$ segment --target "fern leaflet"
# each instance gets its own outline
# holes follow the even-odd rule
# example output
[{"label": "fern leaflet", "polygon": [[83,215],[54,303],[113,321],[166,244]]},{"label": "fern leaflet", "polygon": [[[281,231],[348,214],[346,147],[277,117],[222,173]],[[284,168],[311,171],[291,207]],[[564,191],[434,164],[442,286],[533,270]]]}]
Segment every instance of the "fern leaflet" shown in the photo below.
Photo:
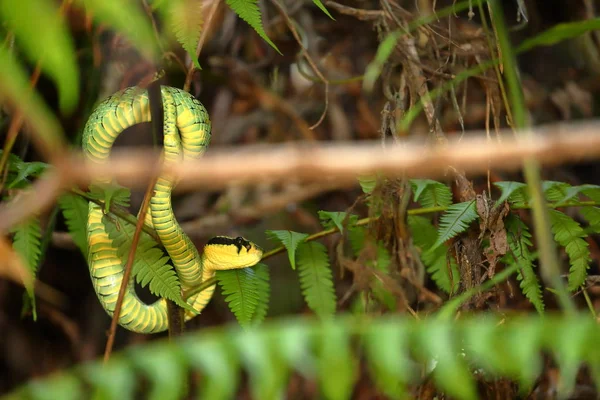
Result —
[{"label": "fern leaflet", "polygon": [[296,250],[299,244],[305,240],[308,234],[285,230],[266,230],[269,239],[277,241],[281,243],[286,249],[288,254],[288,258],[290,262],[292,269],[296,269]]},{"label": "fern leaflet", "polygon": [[587,206],[580,208],[580,212],[583,217],[589,224],[592,231],[596,233],[600,233],[600,207],[595,207]]},{"label": "fern leaflet", "polygon": [[313,3],[319,8],[329,17],[333,20],[335,20],[333,17],[323,4],[321,0],[313,0]]},{"label": "fern leaflet", "polygon": [[[132,275],[135,276],[137,282],[144,287],[148,285],[151,292],[156,295],[171,300],[181,307],[187,310],[194,311],[182,298],[179,280],[174,270],[168,262],[169,258],[162,250],[157,247],[157,243],[147,234],[142,232],[139,239],[132,271]],[[113,246],[117,247],[117,254],[121,260],[123,266],[126,265],[135,230],[134,226],[130,224],[122,224],[116,225],[109,216],[103,216],[103,221],[109,236],[113,241]],[[92,246],[91,251],[95,250]]]},{"label": "fern leaflet", "polygon": [[164,3],[167,8],[166,16],[169,24],[174,33],[177,40],[188,54],[194,65],[197,69],[201,69],[196,52],[203,24],[203,0],[172,0]]},{"label": "fern leaflet", "polygon": [[237,269],[221,271],[217,271],[216,275],[218,282],[222,289],[225,300],[241,326],[246,327],[250,326],[259,301],[258,287],[256,274],[252,268]]},{"label": "fern leaflet", "polygon": [[[38,217],[33,217],[28,220],[18,225],[11,230],[14,232],[13,247],[15,251],[22,259],[25,265],[31,273],[32,278],[36,276],[41,254],[41,224]],[[27,284],[25,287],[32,306],[33,319],[37,321],[37,316],[35,304],[35,297],[33,285]]]},{"label": "fern leaflet", "polygon": [[334,225],[342,234],[344,229],[344,222],[348,216],[347,223],[351,226],[357,222],[358,218],[356,215],[352,214],[349,215],[349,217],[346,212],[338,212],[325,211],[321,211],[317,211],[322,224],[326,228],[332,228]]},{"label": "fern leaflet", "polygon": [[550,216],[551,228],[556,242],[565,248],[566,253],[569,257],[571,267],[569,273],[568,284],[569,290],[574,291],[578,289],[585,281],[591,260],[590,253],[587,242],[583,239],[586,235],[579,223],[560,211],[554,210],[549,210]]},{"label": "fern leaflet", "polygon": [[84,256],[87,256],[87,225],[88,203],[86,200],[78,196],[68,193],[66,193],[59,198],[58,203],[62,211],[69,232],[74,242],[81,251]]},{"label": "fern leaflet", "polygon": [[521,182],[507,181],[502,181],[498,182],[495,182],[494,185],[501,190],[501,195],[497,201],[496,200],[496,205],[508,200],[510,202],[514,204],[523,204],[527,201],[525,192],[527,189],[527,185]]},{"label": "fern leaflet", "polygon": [[443,183],[428,179],[412,179],[410,182],[414,192],[414,201],[419,203],[423,207],[427,208],[436,207],[449,207],[452,203],[452,193],[449,187]]},{"label": "fern leaflet", "polygon": [[269,285],[270,276],[268,266],[262,263],[257,263],[252,269],[254,270],[256,277],[256,284],[258,297],[258,301],[253,317],[253,324],[261,324],[264,320],[267,314],[269,308],[270,292],[270,283]]},{"label": "fern leaflet", "polygon": [[427,269],[427,271],[438,287],[449,294],[456,293],[459,287],[460,276],[455,259],[449,252],[448,246],[443,244],[433,251],[428,251],[435,242],[437,234],[436,229],[428,218],[420,216],[408,216],[407,220],[415,246],[420,247],[422,255],[421,258]]},{"label": "fern leaflet", "polygon": [[469,224],[478,218],[478,215],[476,209],[475,200],[464,202],[454,204],[448,207],[446,211],[440,218],[440,225],[438,237],[436,241],[431,248],[430,251],[434,250],[448,240],[467,230]]},{"label": "fern leaflet", "polygon": [[533,269],[533,258],[530,252],[532,244],[531,240],[531,235],[527,226],[516,215],[510,214],[505,221],[505,226],[507,233],[510,250],[503,258],[503,262],[510,266],[518,263],[520,267],[518,271],[518,278],[523,293],[529,300],[541,315],[544,310],[544,306],[540,284],[538,279]]},{"label": "fern leaflet", "polygon": [[307,303],[310,309],[314,311],[319,317],[323,318],[332,316],[335,312],[336,306],[336,299],[328,255],[325,246],[315,241],[302,243],[298,248],[298,270],[302,292]]},{"label": "fern leaflet", "polygon": [[552,181],[543,181],[542,186],[545,196],[548,201],[557,203],[561,203],[571,197],[572,189],[571,185],[564,182]]},{"label": "fern leaflet", "polygon": [[250,25],[257,33],[265,41],[282,56],[282,54],[275,44],[269,38],[264,30],[261,18],[260,10],[257,4],[258,0],[226,0],[226,2],[236,14]]}]

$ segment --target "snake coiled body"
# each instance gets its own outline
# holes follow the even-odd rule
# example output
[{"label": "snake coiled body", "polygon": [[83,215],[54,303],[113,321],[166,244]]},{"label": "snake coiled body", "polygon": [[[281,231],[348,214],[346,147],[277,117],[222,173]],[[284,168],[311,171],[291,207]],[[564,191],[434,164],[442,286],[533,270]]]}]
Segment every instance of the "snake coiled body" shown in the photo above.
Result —
[{"label": "snake coiled body", "polygon": [[[202,256],[177,222],[173,213],[171,201],[171,192],[176,182],[172,176],[161,176],[157,180],[144,223],[155,230],[169,256],[178,275],[183,291],[188,291],[214,275],[216,270],[248,267],[257,263],[262,255],[262,249],[242,238],[218,237],[210,240],[205,247]],[[170,163],[198,158],[203,154],[210,142],[211,126],[207,111],[201,103],[187,92],[167,86],[160,86],[164,113],[164,163]],[[107,163],[112,146],[119,134],[133,125],[151,120],[149,100],[147,90],[131,87],[114,94],[99,104],[88,120],[84,129],[82,146],[85,156],[91,161],[97,163]],[[124,273],[124,265],[105,227],[103,209],[98,205],[90,201],[88,212],[87,234],[88,246],[87,260],[93,285],[100,302],[109,315],[113,314]],[[128,283],[119,318],[119,324],[129,330],[144,333],[162,332],[168,328],[166,300],[162,299],[147,305],[135,294],[133,278]],[[185,300],[197,312],[185,311],[185,320],[191,319],[206,306],[215,289],[214,285]],[[106,178],[97,182],[109,182]]]}]

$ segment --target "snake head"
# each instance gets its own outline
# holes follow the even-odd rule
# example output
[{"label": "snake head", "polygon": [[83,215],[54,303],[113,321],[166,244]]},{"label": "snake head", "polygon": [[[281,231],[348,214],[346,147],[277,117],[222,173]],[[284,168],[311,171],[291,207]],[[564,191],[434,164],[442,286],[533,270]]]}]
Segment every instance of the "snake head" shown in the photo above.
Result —
[{"label": "snake head", "polygon": [[263,251],[258,245],[241,237],[232,238],[224,236],[218,236],[209,240],[204,249],[203,257],[209,262],[213,269],[220,270],[243,268],[253,266],[261,260]]}]

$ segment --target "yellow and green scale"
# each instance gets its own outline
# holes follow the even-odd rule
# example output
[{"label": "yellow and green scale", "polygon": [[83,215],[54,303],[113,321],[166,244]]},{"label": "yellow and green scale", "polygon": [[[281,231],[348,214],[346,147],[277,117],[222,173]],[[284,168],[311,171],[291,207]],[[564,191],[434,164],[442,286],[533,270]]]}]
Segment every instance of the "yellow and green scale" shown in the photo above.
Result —
[{"label": "yellow and green scale", "polygon": [[[184,293],[189,291],[214,275],[216,270],[222,270],[248,267],[256,264],[262,256],[262,248],[242,238],[216,237],[210,240],[204,248],[202,256],[177,222],[173,213],[171,195],[176,179],[171,176],[160,176],[155,185],[154,192],[144,224],[155,230],[170,258],[177,273]],[[201,156],[209,145],[211,134],[211,123],[207,112],[203,105],[189,93],[173,87],[160,86],[164,113],[164,163],[171,163],[195,159]],[[151,120],[149,100],[147,90],[136,87],[130,87],[110,96],[98,105],[88,120],[84,129],[82,146],[85,155],[91,162],[107,164],[113,144],[120,133],[133,125]],[[124,266],[117,249],[107,232],[104,220],[105,216],[102,207],[90,201],[88,213],[87,231],[88,249],[87,259],[94,288],[100,302],[109,315],[113,315],[124,272]],[[152,304],[146,304],[135,294],[133,276],[128,283],[118,323],[133,332],[154,333],[168,329],[167,307],[165,299],[160,299]],[[197,312],[185,311],[186,321],[197,315],[206,305],[212,296],[215,289],[214,285],[190,297],[185,301]],[[109,178],[99,179],[95,183],[109,182]]]}]

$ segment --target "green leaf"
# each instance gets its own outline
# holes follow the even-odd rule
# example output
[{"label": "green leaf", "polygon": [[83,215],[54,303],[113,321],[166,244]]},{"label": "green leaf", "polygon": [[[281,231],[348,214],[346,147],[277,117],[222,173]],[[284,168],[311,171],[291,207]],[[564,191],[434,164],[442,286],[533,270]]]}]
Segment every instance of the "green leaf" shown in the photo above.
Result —
[{"label": "green leaf", "polygon": [[201,69],[196,52],[204,20],[203,6],[203,0],[170,0],[162,4],[166,10],[163,13],[168,25],[174,33],[177,40],[188,54],[194,65],[197,69]]},{"label": "green leaf", "polygon": [[367,357],[370,362],[371,376],[378,386],[383,390],[385,394],[392,398],[406,398],[405,384],[415,378],[416,365],[406,356],[409,342],[408,338],[409,331],[405,325],[394,323],[390,320],[382,320],[368,325],[364,336],[364,343]]},{"label": "green leaf", "polygon": [[452,205],[452,193],[449,187],[443,183],[428,179],[412,179],[410,181],[414,194],[414,201],[419,203],[423,208],[440,207],[446,207]]},{"label": "green leaf", "polygon": [[600,203],[600,186],[594,185],[582,185],[581,188],[581,193],[582,193],[593,201],[599,203]]},{"label": "green leaf", "polygon": [[89,187],[89,196],[104,203],[104,213],[107,214],[112,204],[126,208],[130,206],[130,189],[120,185],[115,182],[110,183],[92,184]]},{"label": "green leaf", "polygon": [[151,383],[151,388],[150,393],[143,396],[151,400],[174,399],[181,399],[186,397],[188,389],[186,371],[186,367],[184,363],[183,349],[173,346],[155,346],[152,352],[144,352],[139,349],[134,347],[126,352],[129,357],[138,369],[141,370]]},{"label": "green leaf", "polygon": [[[171,300],[184,309],[195,312],[193,308],[184,301],[181,294],[180,284],[175,270],[168,264],[169,258],[158,246],[158,244],[146,233],[142,231],[140,235],[133,266],[132,273],[138,283],[144,287],[149,286],[150,291],[157,296]],[[109,237],[113,240],[113,246],[117,247],[117,254],[120,259],[123,266],[126,265],[133,238],[135,231],[135,227],[127,223],[120,223],[118,227],[113,220],[114,217],[109,217],[105,215],[102,219]],[[94,252],[94,245],[89,250]]]},{"label": "green leaf", "polygon": [[391,55],[398,41],[402,35],[402,33],[398,31],[388,32],[386,37],[379,44],[374,60],[370,62],[366,69],[363,81],[363,89],[367,92],[372,92],[375,83],[380,76],[384,66]]},{"label": "green leaf", "polygon": [[[358,257],[364,247],[367,234],[367,229],[363,226],[353,226],[348,231],[348,237],[355,257]],[[367,260],[367,266],[378,269],[385,272],[389,272],[389,266],[391,262],[391,258],[387,250],[381,241],[377,241],[377,251],[376,260]]]},{"label": "green leaf", "polygon": [[494,186],[495,186],[501,190],[501,194],[500,198],[496,201],[496,205],[500,204],[507,200],[512,203],[516,202],[519,203],[526,203],[526,197],[524,193],[528,186],[524,183],[511,181],[501,181],[499,182],[494,182]]},{"label": "green leaf", "polygon": [[569,257],[571,267],[569,274],[569,290],[576,291],[584,283],[587,276],[587,269],[589,268],[591,260],[590,251],[588,247],[588,243],[583,239],[586,235],[579,223],[560,211],[554,210],[549,210],[550,215],[551,229],[554,235],[554,238],[557,243],[564,247],[566,252]]},{"label": "green leaf", "polygon": [[44,154],[60,152],[66,144],[61,126],[55,115],[53,114],[37,92],[30,89],[29,77],[26,74],[24,69],[14,58],[8,51],[5,46],[0,46],[0,96],[4,101],[8,101],[16,108],[22,111],[25,119],[35,133],[32,137],[38,144],[43,146],[43,150]]},{"label": "green leaf", "polygon": [[312,241],[303,243],[298,248],[297,256],[298,258],[298,270],[302,292],[307,303],[310,309],[314,311],[319,317],[324,318],[332,316],[335,312],[336,306],[336,299],[333,282],[332,274],[329,263],[329,258],[325,246],[320,243]]},{"label": "green leaf", "polygon": [[594,18],[592,19],[580,20],[575,22],[563,23],[558,24],[547,30],[535,36],[524,41],[517,47],[516,51],[519,53],[527,51],[535,47],[542,46],[549,46],[554,45],[562,41],[578,37],[588,32],[600,29],[600,18]]},{"label": "green leaf", "polygon": [[264,30],[262,23],[260,10],[257,4],[258,0],[226,0],[226,2],[236,14],[250,25],[257,33],[264,40],[274,49],[280,54],[283,55],[274,43],[269,38]]},{"label": "green leaf", "polygon": [[539,314],[543,314],[544,306],[540,283],[533,269],[533,258],[530,252],[532,246],[531,237],[528,226],[516,215],[510,214],[504,221],[510,251],[503,257],[502,261],[509,267],[515,264],[519,264],[518,279],[523,293],[535,307]]},{"label": "green leaf", "polygon": [[[14,250],[21,258],[33,277],[37,275],[38,266],[41,255],[41,223],[38,217],[34,217],[14,227],[11,231],[14,232],[13,245]],[[33,320],[37,320],[37,316],[35,304],[34,286],[26,285],[26,290],[32,305]]]},{"label": "green leaf", "polygon": [[288,256],[292,269],[296,268],[295,256],[296,250],[299,244],[305,240],[308,234],[300,233],[292,231],[286,230],[267,230],[266,233],[269,239],[280,242],[287,250]]},{"label": "green leaf", "polygon": [[371,175],[363,175],[358,177],[358,181],[361,187],[361,188],[365,194],[369,194],[372,193],[376,186],[378,181],[378,176],[375,174]]},{"label": "green leaf", "polygon": [[229,307],[236,317],[240,325],[245,328],[250,326],[259,301],[258,285],[256,275],[253,269],[248,268],[218,271],[216,275],[218,282],[222,289],[222,292]]},{"label": "green leaf", "polygon": [[352,388],[356,375],[356,371],[355,358],[351,356],[349,338],[343,326],[330,322],[322,325],[326,327],[319,337],[320,346],[318,367],[319,373],[319,382],[325,398],[335,400],[342,400],[351,398]]},{"label": "green leaf", "polygon": [[79,94],[79,75],[74,44],[67,25],[55,4],[45,0],[2,0],[0,4],[0,15],[7,24],[9,28],[15,35],[17,43],[21,45],[30,60],[35,63],[40,61],[42,70],[52,78],[58,87],[60,109],[64,112],[71,112],[77,103]]},{"label": "green leaf", "polygon": [[263,322],[268,312],[270,296],[270,283],[269,285],[270,275],[268,266],[262,263],[259,263],[252,267],[256,277],[257,292],[258,296],[258,301],[253,317],[253,323],[258,325]]},{"label": "green leaf", "polygon": [[588,206],[584,207],[581,207],[579,211],[585,220],[589,223],[591,230],[595,233],[600,233],[600,207],[595,207]]},{"label": "green leaf", "polygon": [[[581,193],[591,193],[593,197],[594,195],[600,198],[600,186],[588,184],[583,185],[568,187],[565,198],[561,199],[559,203],[563,204],[576,197]],[[580,202],[578,198],[573,202],[577,203]]]},{"label": "green leaf", "polygon": [[570,195],[571,185],[564,182],[550,181],[543,181],[542,186],[546,199],[551,202],[561,203],[565,201]]},{"label": "green leaf", "polygon": [[135,375],[132,370],[130,363],[122,357],[113,357],[111,360],[111,368],[105,368],[101,365],[97,364],[89,364],[83,366],[82,371],[88,381],[92,383],[96,390],[95,396],[92,398],[100,399],[133,398],[135,386]]},{"label": "green leaf", "polygon": [[48,164],[41,162],[23,162],[19,160],[20,162],[11,165],[16,171],[16,175],[14,176],[8,181],[7,188],[13,189],[16,188],[23,188],[30,185],[32,181],[31,177],[32,178],[36,178],[43,174],[50,166]]},{"label": "green leaf", "polygon": [[[343,223],[346,218],[347,214],[346,212],[340,212],[322,211],[322,210],[317,212],[321,221],[321,222],[325,228],[332,228],[334,225],[343,234]],[[357,222],[358,218],[356,215],[352,214],[348,217],[348,225],[352,226]]]},{"label": "green leaf", "polygon": [[121,33],[151,59],[156,59],[159,52],[155,42],[153,30],[148,18],[144,14],[138,3],[132,0],[79,0],[98,23],[104,24],[109,26]]},{"label": "green leaf", "polygon": [[475,204],[475,200],[450,205],[440,219],[440,225],[438,237],[430,250],[431,252],[448,240],[467,230],[471,222],[472,222],[478,218]]},{"label": "green leaf", "polygon": [[415,245],[420,248],[422,261],[426,267],[429,274],[439,288],[449,294],[458,292],[460,280],[460,276],[457,263],[448,246],[444,244],[432,251],[427,251],[432,247],[436,240],[437,236],[437,231],[430,219],[422,216],[414,216],[412,215],[407,218],[408,225]]},{"label": "green leaf", "polygon": [[81,251],[84,256],[87,256],[87,228],[88,202],[81,197],[70,193],[65,193],[58,199],[58,203],[62,211],[70,235],[75,243]]},{"label": "green leaf", "polygon": [[335,20],[333,17],[320,0],[313,0],[313,3],[323,11],[327,16],[333,20]]}]

